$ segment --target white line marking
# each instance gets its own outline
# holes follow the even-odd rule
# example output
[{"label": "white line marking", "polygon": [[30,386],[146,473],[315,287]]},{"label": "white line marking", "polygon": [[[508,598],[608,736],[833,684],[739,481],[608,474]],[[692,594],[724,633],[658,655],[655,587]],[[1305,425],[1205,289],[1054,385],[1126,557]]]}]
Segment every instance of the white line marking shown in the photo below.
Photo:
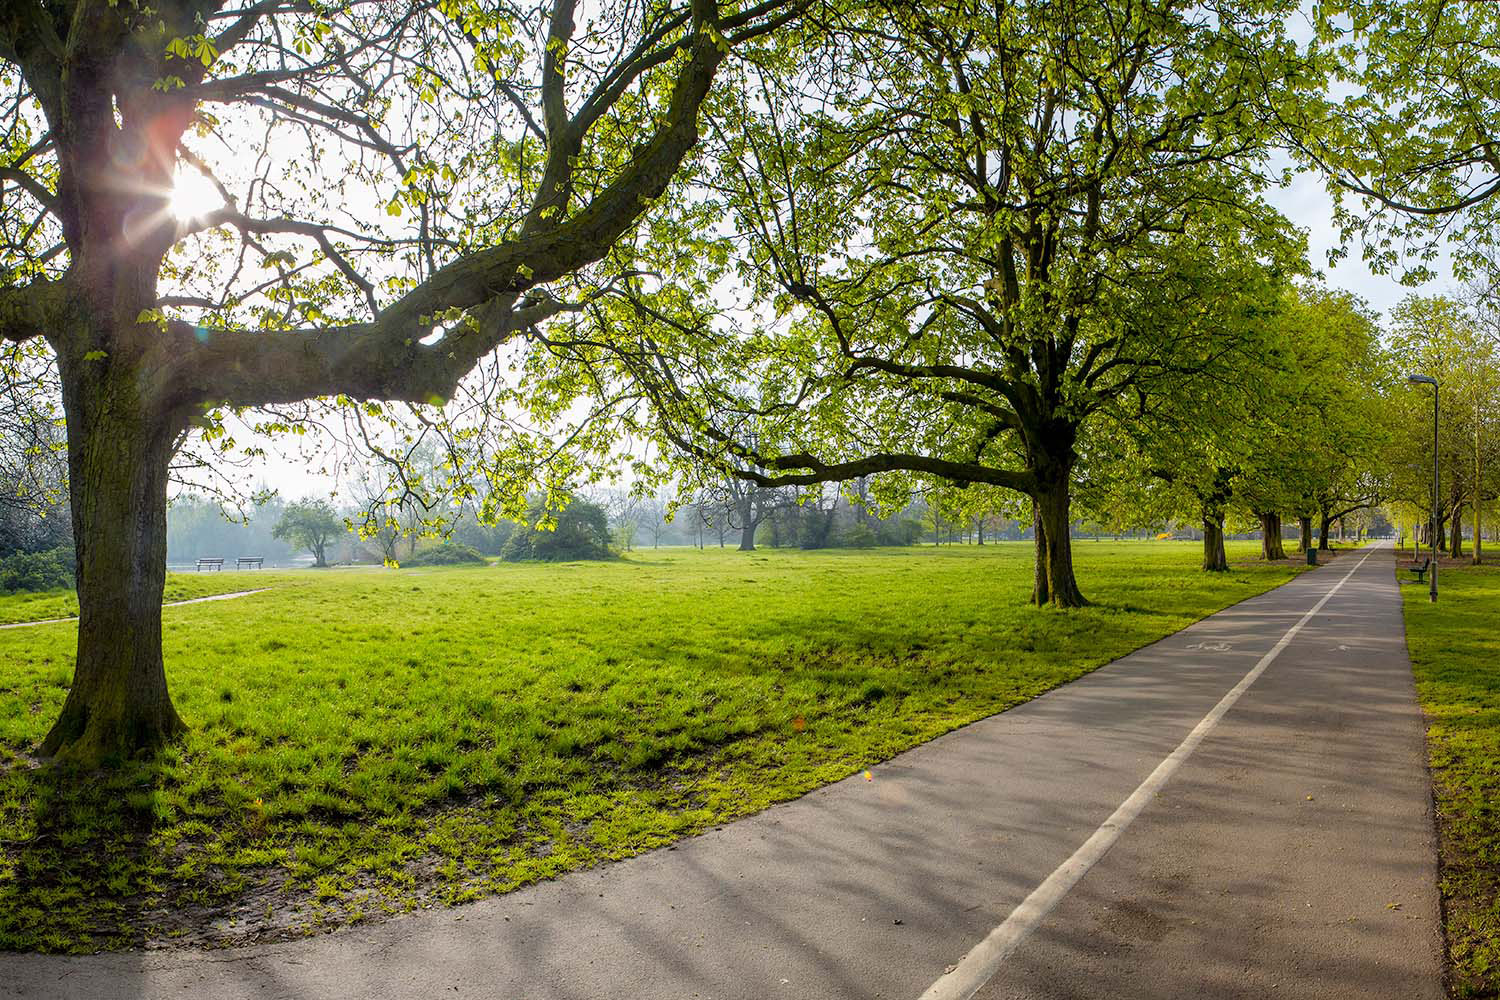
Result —
[{"label": "white line marking", "polygon": [[1060,901],[1103,856],[1229,710],[1304,627],[1373,553],[1372,549],[1281,637],[1278,641],[1214,707],[1076,852],[1050,875],[950,971],[937,980],[922,995],[921,1000],[968,1000],[993,977],[1004,960],[1013,952]]},{"label": "white line marking", "polygon": [[[214,595],[166,603],[161,606],[165,608],[233,599],[264,592],[273,588],[260,588],[251,590]],[[76,621],[78,616],[5,624],[0,624],[0,629],[12,629],[50,624]]]}]

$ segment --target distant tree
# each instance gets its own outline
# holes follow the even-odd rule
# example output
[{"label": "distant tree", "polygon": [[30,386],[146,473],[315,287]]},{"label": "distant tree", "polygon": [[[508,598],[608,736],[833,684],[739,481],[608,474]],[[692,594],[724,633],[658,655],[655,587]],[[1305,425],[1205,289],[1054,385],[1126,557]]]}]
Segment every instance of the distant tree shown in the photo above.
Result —
[{"label": "distant tree", "polygon": [[[1436,518],[1437,544],[1456,558],[1462,554],[1462,516],[1465,508],[1481,511],[1500,494],[1500,443],[1493,429],[1493,415],[1500,407],[1500,383],[1495,343],[1461,304],[1445,297],[1409,296],[1392,311],[1390,341],[1394,369],[1404,374],[1421,373],[1437,377],[1440,406],[1439,433],[1440,496]],[[1433,445],[1430,389],[1416,389],[1403,383],[1393,390],[1389,403],[1395,429],[1387,455],[1396,498],[1424,511],[1431,511]]]},{"label": "distant tree", "polygon": [[472,548],[485,555],[499,555],[510,535],[515,529],[514,521],[501,521],[493,525],[484,523],[471,507],[464,506],[454,518],[455,525],[452,537],[454,541]]},{"label": "distant tree", "polygon": [[727,526],[740,532],[739,551],[751,551],[755,550],[755,537],[757,529],[773,512],[786,506],[792,499],[790,491],[763,487],[751,481],[734,476],[727,476],[713,489],[718,495],[719,516]]},{"label": "distant tree", "polygon": [[65,436],[61,427],[61,406],[57,381],[31,344],[0,344],[0,556],[19,551],[37,552],[72,545],[71,520],[68,505]]},{"label": "distant tree", "polygon": [[608,496],[600,505],[606,509],[613,536],[621,551],[628,552],[632,550],[642,519],[645,515],[645,501],[639,496],[629,491],[625,491]]},{"label": "distant tree", "polygon": [[328,501],[308,498],[292,504],[287,507],[272,531],[273,537],[285,540],[301,548],[307,549],[313,556],[317,567],[327,567],[325,554],[328,544],[345,531],[345,526]]},{"label": "distant tree", "polygon": [[668,529],[667,514],[667,505],[661,498],[653,497],[643,503],[643,509],[642,522],[651,537],[653,549],[659,547],[662,538]]},{"label": "distant tree", "polygon": [[610,557],[610,535],[607,512],[598,503],[571,496],[561,510],[551,510],[541,501],[534,502],[528,514],[528,527],[513,533],[502,550],[502,558],[507,561],[539,560],[544,561],[601,560]]}]

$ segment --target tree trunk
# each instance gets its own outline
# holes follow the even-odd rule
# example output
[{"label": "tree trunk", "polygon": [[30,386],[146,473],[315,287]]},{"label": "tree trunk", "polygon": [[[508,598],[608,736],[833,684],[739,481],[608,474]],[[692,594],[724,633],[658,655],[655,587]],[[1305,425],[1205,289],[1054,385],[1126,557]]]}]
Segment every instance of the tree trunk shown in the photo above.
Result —
[{"label": "tree trunk", "polygon": [[753,517],[751,486],[745,485],[743,494],[737,502],[739,516],[741,523],[741,539],[738,547],[740,551],[751,551],[755,550],[754,538],[757,526],[757,522]]},{"label": "tree trunk", "polygon": [[1482,565],[1482,537],[1481,508],[1476,490],[1476,498],[1473,508],[1473,532],[1472,565]]},{"label": "tree trunk", "polygon": [[1080,607],[1088,604],[1077,586],[1071,557],[1070,518],[1070,476],[1064,475],[1041,492],[1037,500],[1044,536],[1038,551],[1045,551],[1046,584],[1047,602],[1054,607]]},{"label": "tree trunk", "polygon": [[1203,570],[1211,572],[1223,572],[1228,570],[1227,558],[1224,543],[1223,516],[1221,512],[1212,512],[1205,510],[1202,517],[1203,531]]},{"label": "tree trunk", "polygon": [[1329,542],[1330,538],[1331,518],[1328,511],[1324,510],[1320,515],[1319,534],[1319,538],[1318,547],[1320,551],[1330,551],[1331,549]]},{"label": "tree trunk", "polygon": [[1257,515],[1260,522],[1262,535],[1262,558],[1268,560],[1279,560],[1287,558],[1283,544],[1281,519],[1279,514],[1262,512]]},{"label": "tree trunk", "polygon": [[133,373],[79,372],[82,366],[105,364],[59,358],[67,423],[71,506],[74,526],[79,617],[74,678],[59,718],[41,744],[40,754],[85,765],[156,749],[186,728],[171,702],[162,657],[161,609],[166,566],[166,498],[169,463],[178,429],[166,418],[149,416],[153,407],[140,399]]},{"label": "tree trunk", "polygon": [[1481,450],[1481,429],[1483,425],[1483,415],[1476,401],[1474,465],[1473,487],[1471,504],[1473,511],[1473,532],[1472,565],[1482,565],[1482,526],[1481,522],[1482,500],[1481,490],[1483,469]]},{"label": "tree trunk", "polygon": [[1034,575],[1032,603],[1038,606],[1042,606],[1048,603],[1050,598],[1047,573],[1047,556],[1046,533],[1038,500],[1032,497],[1034,548]]},{"label": "tree trunk", "polygon": [[1462,554],[1462,529],[1461,506],[1455,508],[1451,516],[1451,532],[1449,540],[1449,555],[1454,558],[1460,558]]},{"label": "tree trunk", "polygon": [[1299,550],[1304,552],[1312,547],[1313,541],[1312,524],[1312,520],[1310,516],[1299,516]]}]

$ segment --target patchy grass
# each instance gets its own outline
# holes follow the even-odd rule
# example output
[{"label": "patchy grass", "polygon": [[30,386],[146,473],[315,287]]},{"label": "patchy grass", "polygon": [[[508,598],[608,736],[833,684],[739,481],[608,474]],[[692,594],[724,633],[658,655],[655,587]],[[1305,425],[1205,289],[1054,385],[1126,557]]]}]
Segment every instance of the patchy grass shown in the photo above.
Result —
[{"label": "patchy grass", "polygon": [[1451,992],[1458,998],[1500,998],[1500,635],[1493,624],[1500,605],[1500,565],[1473,566],[1443,563],[1439,578],[1439,603],[1429,604],[1426,586],[1403,586],[1407,638],[1420,701],[1428,720],[1427,743],[1434,784],[1442,866],[1441,884]]},{"label": "patchy grass", "polygon": [[1029,608],[1029,544],[840,552],[646,550],[615,563],[247,574],[212,580],[173,576],[175,592],[250,579],[276,589],[240,600],[167,609],[164,630],[168,675],[191,733],[152,762],[106,777],[33,766],[27,755],[58,712],[70,680],[74,626],[62,623],[0,634],[0,948],[69,951],[186,941],[212,945],[304,933],[426,905],[455,903],[648,849],[831,782],[954,728],[1021,702],[1291,576],[1300,566],[1253,561],[1254,543],[1232,543],[1233,572],[1202,574],[1198,544],[1078,542],[1075,560],[1092,607],[1067,613]]}]

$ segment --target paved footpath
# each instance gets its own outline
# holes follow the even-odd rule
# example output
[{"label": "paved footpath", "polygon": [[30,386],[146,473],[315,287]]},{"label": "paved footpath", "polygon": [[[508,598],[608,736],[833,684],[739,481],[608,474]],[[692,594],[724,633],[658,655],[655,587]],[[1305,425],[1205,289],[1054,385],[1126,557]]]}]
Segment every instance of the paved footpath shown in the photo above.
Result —
[{"label": "paved footpath", "polygon": [[1429,786],[1390,553],[1350,553],[1038,699],[940,738],[859,776],[661,851],[453,910],[433,911],[298,942],[225,951],[128,953],[78,958],[0,955],[0,997],[383,998],[466,996],[505,1000],[853,998],[1036,1000],[1215,998],[1441,998],[1439,919]]}]

